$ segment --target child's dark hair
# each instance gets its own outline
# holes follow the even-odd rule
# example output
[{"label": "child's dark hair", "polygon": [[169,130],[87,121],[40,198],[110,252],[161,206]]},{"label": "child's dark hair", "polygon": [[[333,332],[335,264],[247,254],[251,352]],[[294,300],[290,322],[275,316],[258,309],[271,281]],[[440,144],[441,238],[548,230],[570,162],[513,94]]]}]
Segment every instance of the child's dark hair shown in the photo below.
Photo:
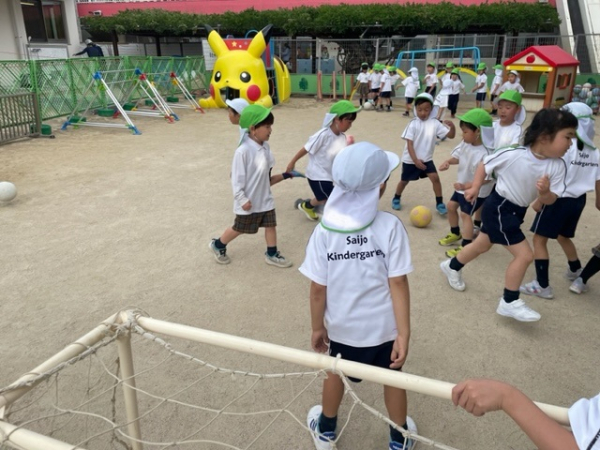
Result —
[{"label": "child's dark hair", "polygon": [[552,141],[558,132],[567,128],[577,128],[578,124],[578,120],[572,113],[554,108],[543,108],[534,117],[530,125],[527,129],[524,136],[523,143],[526,146],[532,146],[536,141],[542,137],[547,137]]},{"label": "child's dark hair", "polygon": [[433,108],[433,105],[431,101],[429,99],[421,97],[416,99],[414,104],[415,106],[416,107],[423,103],[428,103],[432,105]]},{"label": "child's dark hair", "polygon": [[463,127],[467,128],[472,131],[477,131],[478,129],[479,128],[475,125],[471,123],[461,120],[458,127],[463,128]]},{"label": "child's dark hair", "polygon": [[235,109],[230,106],[227,107],[229,111],[231,111],[234,115],[238,116],[240,115]]},{"label": "child's dark hair", "polygon": [[353,113],[349,113],[339,116],[339,119],[340,121],[346,119],[352,121],[356,120],[357,114],[356,112]]},{"label": "child's dark hair", "polygon": [[258,128],[265,125],[273,125],[274,123],[274,117],[272,113],[268,113],[270,114],[264,119],[253,127]]}]

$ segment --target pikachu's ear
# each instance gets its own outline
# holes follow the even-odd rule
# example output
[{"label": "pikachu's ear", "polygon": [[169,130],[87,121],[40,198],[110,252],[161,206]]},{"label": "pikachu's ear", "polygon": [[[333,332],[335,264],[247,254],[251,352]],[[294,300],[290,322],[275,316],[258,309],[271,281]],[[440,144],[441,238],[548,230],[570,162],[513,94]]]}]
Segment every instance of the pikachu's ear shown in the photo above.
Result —
[{"label": "pikachu's ear", "polygon": [[262,54],[265,50],[268,43],[270,39],[272,26],[273,25],[269,24],[254,37],[251,42],[248,48],[249,53],[256,58],[260,58]]},{"label": "pikachu's ear", "polygon": [[217,57],[219,57],[230,51],[224,41],[220,36],[217,31],[208,25],[204,25],[208,33],[208,42],[211,48],[214,52]]}]

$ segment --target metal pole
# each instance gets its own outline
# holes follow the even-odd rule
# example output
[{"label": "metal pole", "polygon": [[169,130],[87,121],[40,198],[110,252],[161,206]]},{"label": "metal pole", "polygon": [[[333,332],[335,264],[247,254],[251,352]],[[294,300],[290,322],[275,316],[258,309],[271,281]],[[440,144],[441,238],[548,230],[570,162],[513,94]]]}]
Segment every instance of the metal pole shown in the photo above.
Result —
[{"label": "metal pole", "polygon": [[[135,439],[141,440],[141,435],[140,424],[138,420],[139,416],[137,398],[137,394],[135,388],[135,375],[133,363],[133,359],[131,345],[131,335],[129,330],[127,332],[120,335],[117,339],[121,377],[123,381],[124,400],[128,425],[128,434]],[[135,440],[131,440],[131,445],[133,450],[143,450],[143,445]]]},{"label": "metal pole", "polygon": [[7,441],[3,442],[9,446],[20,449],[39,450],[84,450],[80,447],[74,447],[73,445],[65,443],[44,435],[39,434],[33,431],[18,427],[9,423],[0,420],[0,431],[5,435],[9,436]]}]

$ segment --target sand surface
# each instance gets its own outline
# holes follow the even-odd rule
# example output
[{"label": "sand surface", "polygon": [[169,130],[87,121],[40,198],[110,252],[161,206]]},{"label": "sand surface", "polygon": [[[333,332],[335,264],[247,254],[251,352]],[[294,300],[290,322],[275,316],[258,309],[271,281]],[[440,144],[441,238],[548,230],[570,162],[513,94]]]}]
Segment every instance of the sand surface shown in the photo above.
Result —
[{"label": "sand surface", "polygon": [[[181,122],[169,124],[155,118],[136,118],[141,137],[119,129],[85,128],[60,132],[58,120],[52,123],[57,139],[25,140],[0,147],[0,179],[15,183],[20,193],[12,203],[0,205],[0,386],[7,385],[115,312],[130,305],[142,308],[154,317],[310,351],[309,282],[297,270],[304,257],[305,244],[315,224],[293,208],[295,198],[310,196],[308,184],[299,178],[273,186],[277,210],[279,249],[295,263],[292,269],[279,269],[264,264],[265,245],[263,235],[243,236],[228,246],[232,262],[228,267],[216,264],[206,244],[232,223],[232,196],[228,174],[239,131],[228,122],[226,111],[209,110],[205,115],[180,110]],[[452,382],[468,377],[494,377],[513,383],[537,401],[564,406],[598,393],[600,277],[590,280],[590,292],[580,297],[570,293],[564,276],[567,262],[558,245],[552,241],[550,276],[556,299],[527,298],[528,303],[542,314],[541,322],[526,325],[495,314],[509,255],[502,247],[494,248],[463,271],[468,288],[463,294],[452,290],[438,268],[446,250],[436,242],[448,232],[447,220],[436,214],[428,229],[413,228],[407,219],[411,207],[421,204],[434,208],[434,197],[429,180],[410,183],[403,197],[404,209],[398,213],[409,231],[415,272],[410,275],[412,336],[405,372]],[[477,420],[444,400],[409,393],[409,412],[425,436],[462,449],[530,449],[534,447],[512,422],[499,412]],[[318,103],[312,99],[296,99],[274,110],[275,122],[270,143],[276,159],[275,172],[282,171],[310,134],[319,129],[330,102]],[[403,147],[400,135],[408,122],[397,107],[392,113],[361,112],[349,134],[400,153]],[[385,425],[364,413],[358,413],[338,447],[342,449],[388,448]],[[212,356],[217,364],[238,369],[272,372],[300,370],[293,366],[261,360],[233,352],[179,345],[199,357]],[[600,237],[593,193],[589,195],[575,242],[584,264]],[[251,448],[312,449],[311,438],[299,426],[281,426],[271,433],[273,438]],[[356,390],[367,403],[385,411],[379,386],[363,382]],[[301,421],[306,410],[321,399],[319,382],[295,404]],[[442,163],[460,138],[436,146],[435,163]],[[401,172],[394,172],[380,208],[391,211],[390,201]],[[446,199],[450,198],[456,167],[441,174]],[[173,388],[178,385],[177,374],[154,377],[153,383]],[[218,401],[220,391],[211,388],[206,397]],[[471,99],[460,102],[461,112],[473,106]],[[220,437],[239,434],[228,427]],[[526,282],[533,278],[533,267],[529,269]],[[247,431],[247,424],[232,427]],[[530,210],[525,226],[534,218]],[[305,168],[306,157],[296,168]]]}]

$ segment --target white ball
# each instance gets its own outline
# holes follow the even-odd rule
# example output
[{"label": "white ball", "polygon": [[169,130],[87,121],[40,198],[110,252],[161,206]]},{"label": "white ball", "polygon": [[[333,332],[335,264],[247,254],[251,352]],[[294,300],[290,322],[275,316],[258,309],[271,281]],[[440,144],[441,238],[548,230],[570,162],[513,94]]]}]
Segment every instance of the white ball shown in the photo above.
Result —
[{"label": "white ball", "polygon": [[363,107],[365,110],[369,110],[373,108],[373,104],[370,102],[365,102],[363,106]]},{"label": "white ball", "polygon": [[8,202],[12,200],[16,197],[17,193],[17,189],[14,184],[5,181],[0,183],[0,201]]}]

